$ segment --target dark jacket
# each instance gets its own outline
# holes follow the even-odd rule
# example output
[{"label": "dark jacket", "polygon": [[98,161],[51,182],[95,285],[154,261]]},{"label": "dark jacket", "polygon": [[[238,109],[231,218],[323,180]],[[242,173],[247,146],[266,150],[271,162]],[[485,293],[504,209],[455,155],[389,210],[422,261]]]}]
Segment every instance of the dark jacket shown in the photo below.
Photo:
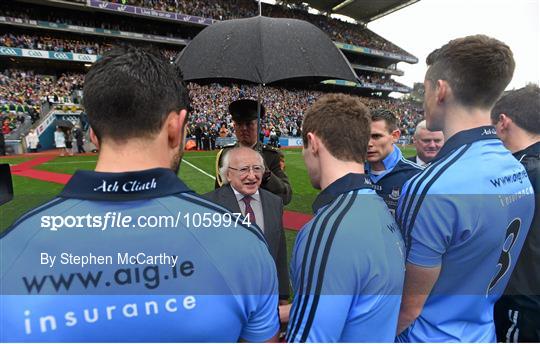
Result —
[{"label": "dark jacket", "polygon": [[[290,285],[287,260],[287,251],[285,235],[282,222],[283,212],[283,204],[281,198],[261,188],[259,189],[264,219],[264,233],[268,246],[270,252],[275,261],[278,275],[280,299],[288,299],[290,292]],[[230,185],[227,184],[217,189],[202,196],[207,199],[226,208],[233,213],[242,213],[235,195]]]},{"label": "dark jacket", "polygon": [[523,308],[531,309],[540,312],[540,210],[540,141],[513,155],[524,165],[535,193],[535,215],[520,255],[507,287],[505,294],[511,298],[514,305]]}]

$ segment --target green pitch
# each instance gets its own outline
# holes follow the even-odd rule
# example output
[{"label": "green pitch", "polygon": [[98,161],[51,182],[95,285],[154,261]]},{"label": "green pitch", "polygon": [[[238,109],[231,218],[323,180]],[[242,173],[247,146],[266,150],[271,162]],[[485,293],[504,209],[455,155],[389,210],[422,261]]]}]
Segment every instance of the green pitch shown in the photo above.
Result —
[{"label": "green pitch", "polygon": [[[0,233],[4,230],[25,212],[43,203],[57,195],[62,190],[63,185],[13,175],[15,197],[14,200],[0,207]],[[312,188],[302,158],[301,149],[289,149],[284,151],[286,162],[286,171],[293,187],[293,199],[285,209],[305,213],[311,213],[311,206],[317,194],[317,190]],[[215,157],[217,151],[211,152],[187,152],[184,156],[179,175],[182,180],[191,188],[198,193],[205,193],[213,190],[214,181],[211,177],[215,172]],[[59,157],[34,168],[59,173],[72,174],[79,169],[91,170],[95,168],[97,156],[75,156],[71,157]],[[289,255],[297,232],[292,231],[286,231]],[[20,158],[0,159],[0,163],[18,164],[29,159],[25,157]],[[406,147],[402,150],[405,156],[411,156],[415,154],[414,148]]]}]

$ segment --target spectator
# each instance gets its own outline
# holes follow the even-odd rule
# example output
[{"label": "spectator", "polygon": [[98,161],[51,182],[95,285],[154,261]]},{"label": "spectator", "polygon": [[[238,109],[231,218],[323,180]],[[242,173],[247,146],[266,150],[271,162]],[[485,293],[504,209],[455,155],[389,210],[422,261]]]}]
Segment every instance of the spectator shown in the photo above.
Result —
[{"label": "spectator", "polygon": [[432,161],[437,155],[444,143],[444,134],[440,131],[431,131],[427,130],[426,125],[426,120],[420,121],[416,127],[413,139],[417,154],[414,156],[407,159],[413,162],[420,166],[424,166]]},{"label": "spectator", "polygon": [[74,136],[76,141],[78,153],[80,154],[85,153],[84,144],[84,134],[82,130],[80,125],[77,125],[74,130]]},{"label": "spectator", "polygon": [[37,152],[39,143],[39,139],[34,129],[31,129],[29,133],[26,137],[26,142],[27,150],[32,153],[33,153]]},{"label": "spectator", "polygon": [[6,155],[5,144],[5,138],[3,132],[0,131],[0,156],[4,156]]},{"label": "spectator", "polygon": [[54,136],[55,147],[58,149],[58,152],[60,156],[64,156],[67,151],[66,148],[66,136],[64,132],[61,127],[57,127]]}]

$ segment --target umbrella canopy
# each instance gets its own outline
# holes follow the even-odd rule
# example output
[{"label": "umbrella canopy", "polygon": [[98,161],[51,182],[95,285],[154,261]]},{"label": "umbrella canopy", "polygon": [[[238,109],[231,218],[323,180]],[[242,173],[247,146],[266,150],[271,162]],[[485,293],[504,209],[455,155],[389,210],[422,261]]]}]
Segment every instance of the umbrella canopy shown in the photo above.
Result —
[{"label": "umbrella canopy", "polygon": [[185,80],[210,79],[237,79],[262,84],[266,84],[285,79],[307,78],[318,81],[329,79],[340,79],[356,81],[356,75],[344,56],[327,35],[314,25],[301,20],[259,16],[250,18],[231,20],[216,23],[206,28],[197,35],[183,51],[176,61],[183,72]]},{"label": "umbrella canopy", "polygon": [[70,129],[74,127],[74,125],[71,121],[65,120],[56,120],[55,123],[56,126],[59,127],[63,127],[68,128]]}]

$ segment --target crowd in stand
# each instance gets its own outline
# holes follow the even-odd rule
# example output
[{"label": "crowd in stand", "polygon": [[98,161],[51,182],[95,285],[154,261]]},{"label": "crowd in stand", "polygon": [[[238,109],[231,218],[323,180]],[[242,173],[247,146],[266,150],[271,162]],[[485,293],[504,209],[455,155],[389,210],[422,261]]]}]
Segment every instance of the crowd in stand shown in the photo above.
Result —
[{"label": "crowd in stand", "polygon": [[[309,14],[306,8],[291,8],[283,6],[267,5],[265,4],[262,11],[265,16],[275,17],[294,18],[308,21],[319,27],[328,34],[336,41],[361,46],[370,47],[381,50],[404,54],[408,53],[364,27],[322,15]],[[258,14],[258,10],[256,2],[248,0],[198,0],[194,1],[182,0],[107,0],[110,2],[133,5],[135,6],[152,8],[156,10],[181,13],[222,20],[254,16]]]},{"label": "crowd in stand", "polygon": [[[226,86],[218,84],[200,85],[191,83],[189,86],[193,109],[189,131],[193,136],[200,135],[210,143],[203,143],[202,148],[213,148],[212,140],[222,135],[233,136],[234,130],[228,108],[229,103],[240,98],[261,99],[266,111],[266,115],[261,122],[262,131],[261,136],[269,138],[274,130],[278,136],[291,136],[296,137],[301,135],[301,125],[304,113],[311,104],[324,93],[320,91],[308,90],[291,90],[283,88],[269,87],[260,88],[253,86],[238,85]],[[393,111],[401,120],[401,128],[404,135],[412,135],[415,126],[423,117],[422,105],[404,100],[360,97],[362,101],[371,109],[383,108]]]},{"label": "crowd in stand", "polygon": [[52,51],[61,52],[69,52],[85,54],[101,54],[106,50],[110,48],[110,45],[102,43],[101,44],[96,41],[75,39],[57,38],[47,35],[32,35],[22,34],[16,35],[11,33],[7,33],[0,36],[0,45],[10,47],[31,49]]},{"label": "crowd in stand", "polygon": [[[322,91],[250,86],[242,85],[222,85],[218,84],[202,85],[191,83],[189,87],[193,108],[189,130],[192,136],[199,135],[207,142],[202,147],[209,149],[215,148],[216,137],[230,137],[235,134],[228,108],[229,103],[240,98],[261,99],[266,111],[266,115],[261,122],[262,128],[261,136],[270,138],[273,131],[278,136],[290,136],[297,137],[301,135],[301,125],[304,113],[309,106],[323,94]],[[0,74],[0,113],[3,133],[8,134],[20,123],[22,114],[30,114],[35,122],[39,113],[39,108],[44,102],[55,103],[71,103],[73,90],[82,89],[84,74],[63,74],[58,77],[36,74],[30,71],[6,70]],[[422,117],[421,105],[399,100],[362,97],[362,101],[371,108],[386,108],[392,110],[400,117],[404,135],[411,134],[416,124]]]},{"label": "crowd in stand", "polygon": [[394,80],[389,76],[385,75],[380,75],[372,74],[370,75],[358,75],[358,79],[359,79],[361,83],[367,84],[371,83],[392,87],[403,87],[403,85],[399,83]]},{"label": "crowd in stand", "polygon": [[[0,36],[0,46],[4,46],[16,48],[43,50],[59,52],[67,52],[85,54],[100,55],[111,48],[113,45],[122,43],[120,41],[71,39],[57,37],[50,35],[36,35],[20,34],[6,33]],[[160,50],[164,56],[171,60],[175,58],[178,53],[177,49],[168,49],[162,48]]]},{"label": "crowd in stand", "polygon": [[[53,12],[39,13],[24,7],[18,7],[12,4],[8,5],[0,5],[0,15],[28,19],[38,19],[52,22],[106,29],[126,31],[168,36],[189,39],[193,37],[196,33],[193,29],[168,23],[159,24],[141,23],[132,18],[127,19],[116,15],[113,20],[103,20],[103,18],[94,18],[92,14],[76,14],[62,15],[61,10]],[[267,16],[293,18],[309,21],[323,30],[335,41],[387,51],[409,55],[407,52],[362,26],[321,15],[308,14],[307,9],[291,8],[280,6],[263,4],[263,14]],[[115,0],[113,2],[151,8],[164,11],[175,12],[220,20],[249,17],[258,14],[257,4],[250,0]],[[107,16],[107,14],[100,14],[100,16]]]},{"label": "crowd in stand", "polygon": [[34,123],[39,117],[40,109],[43,103],[71,103],[73,91],[78,89],[82,89],[82,84],[84,79],[84,75],[75,73],[63,74],[58,77],[45,75],[36,74],[32,71],[12,70],[7,70],[0,73],[0,118],[4,134],[8,134],[24,121],[24,115],[29,115]]}]

